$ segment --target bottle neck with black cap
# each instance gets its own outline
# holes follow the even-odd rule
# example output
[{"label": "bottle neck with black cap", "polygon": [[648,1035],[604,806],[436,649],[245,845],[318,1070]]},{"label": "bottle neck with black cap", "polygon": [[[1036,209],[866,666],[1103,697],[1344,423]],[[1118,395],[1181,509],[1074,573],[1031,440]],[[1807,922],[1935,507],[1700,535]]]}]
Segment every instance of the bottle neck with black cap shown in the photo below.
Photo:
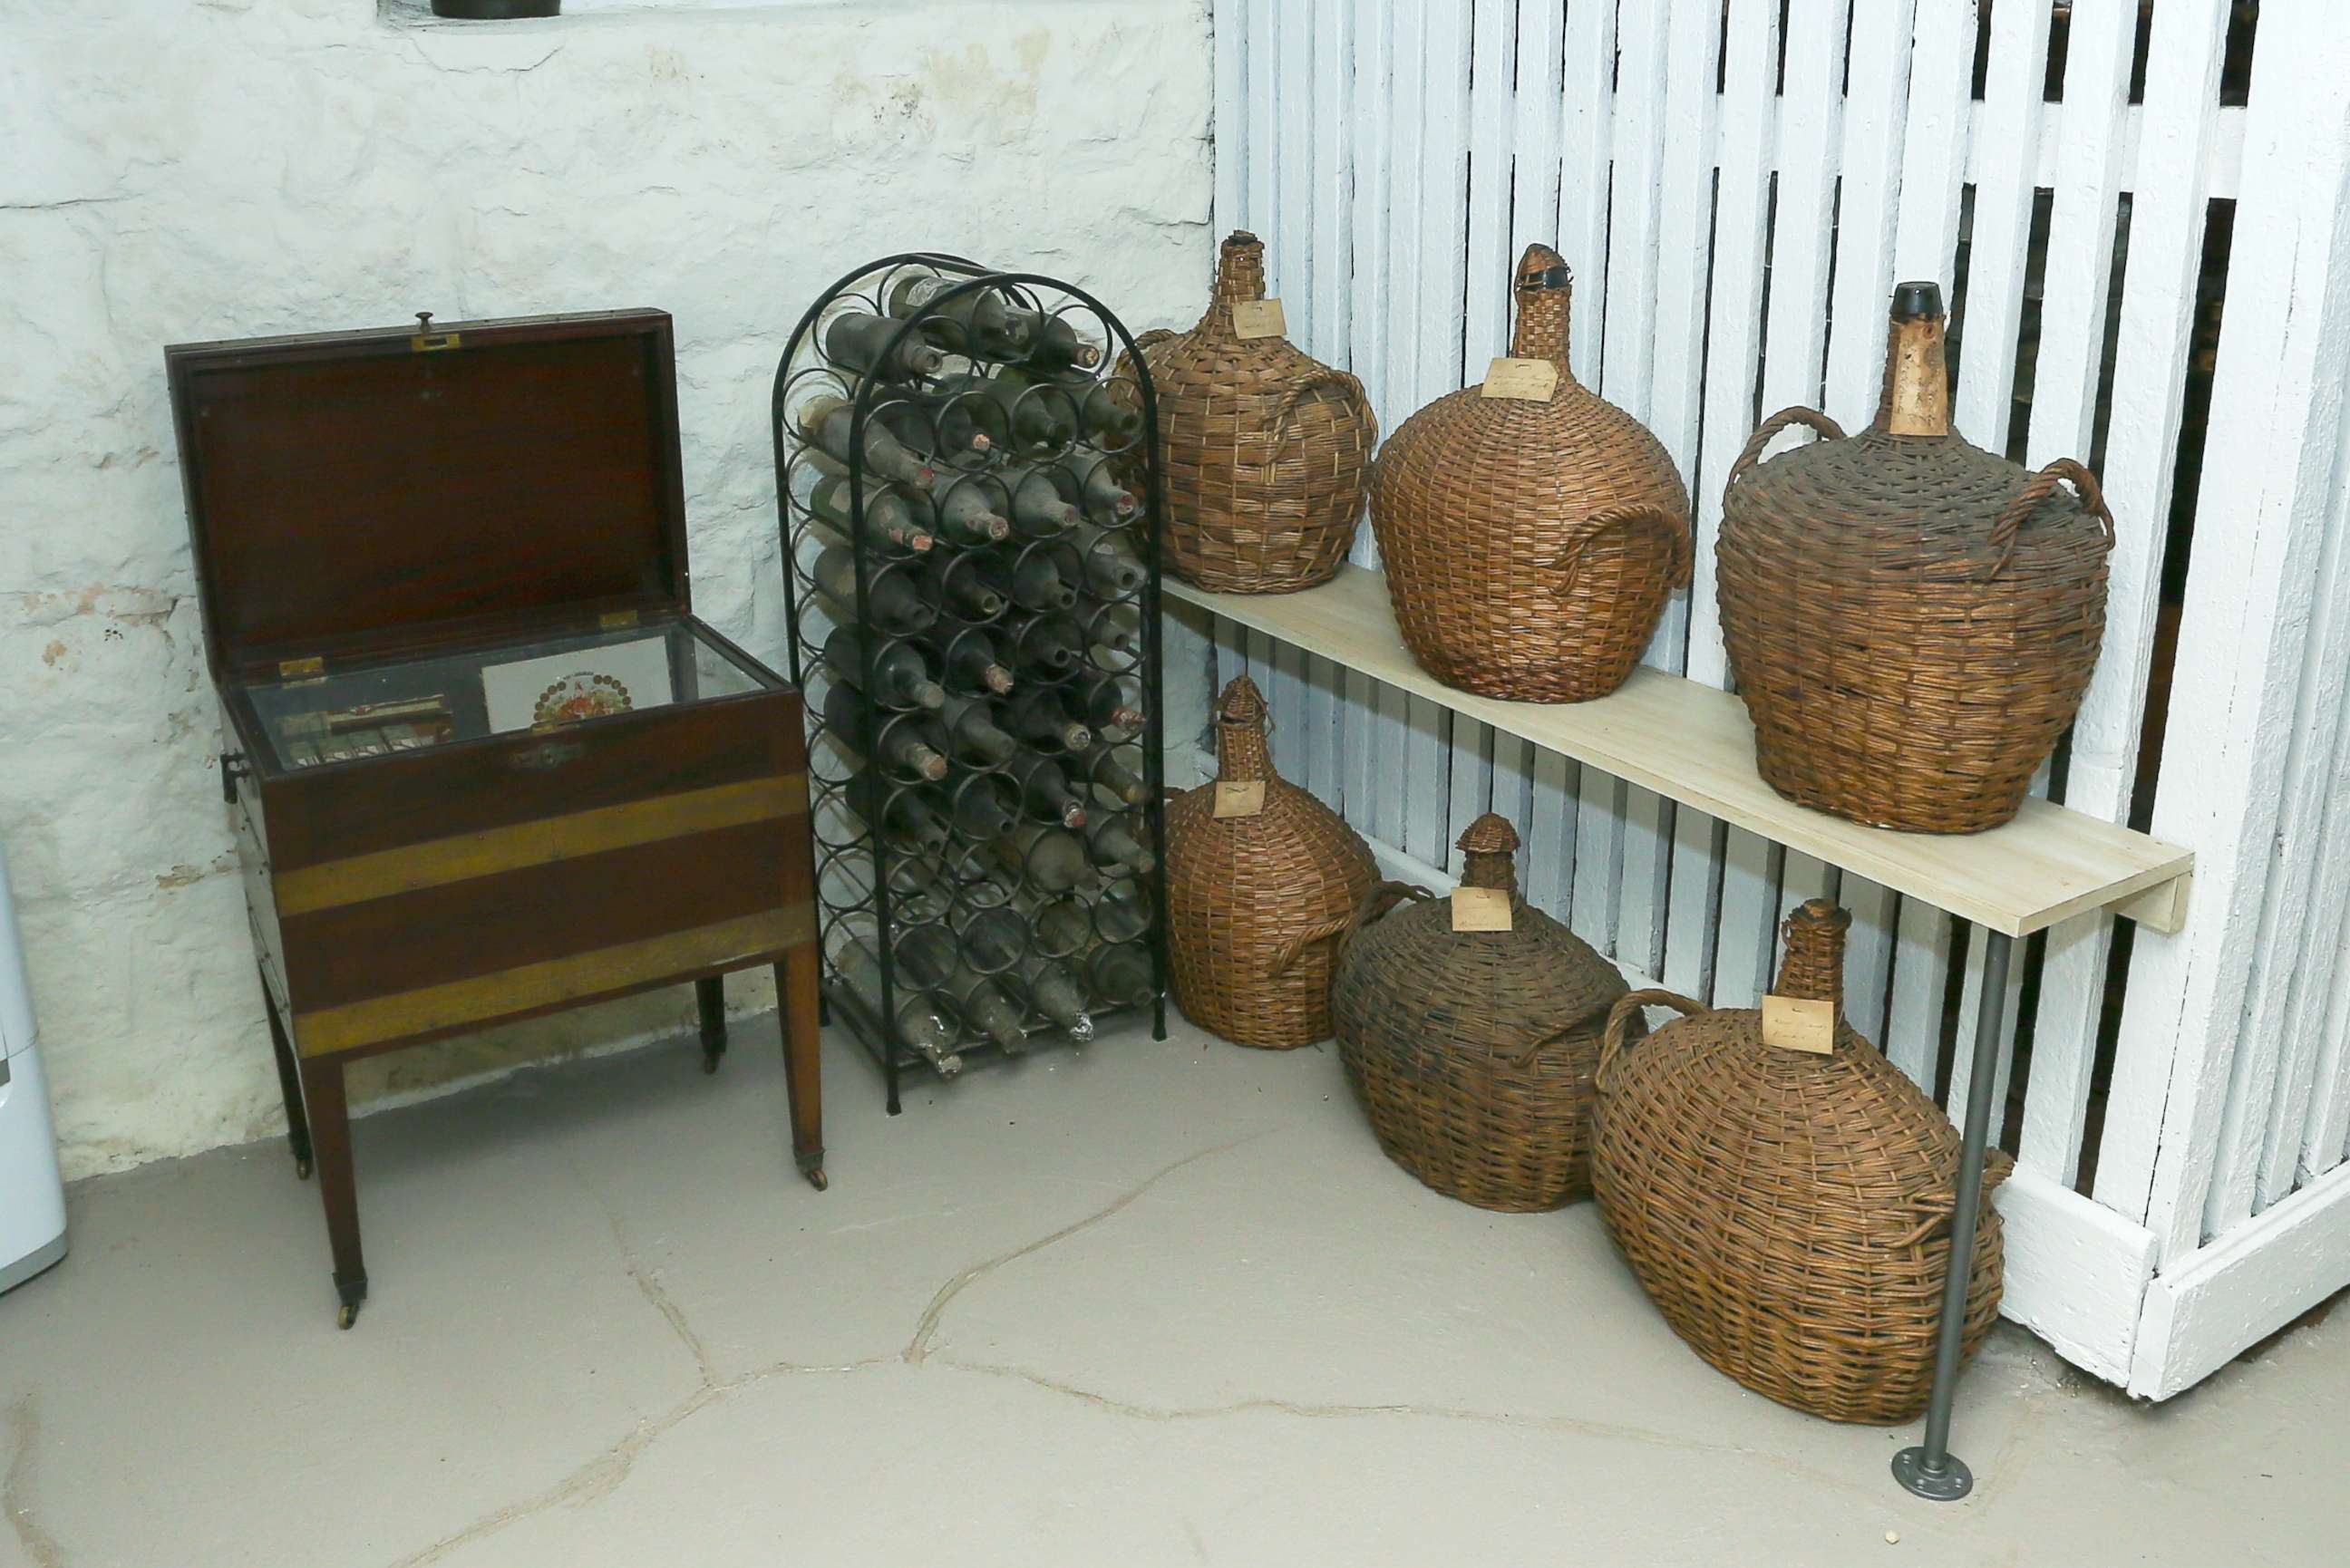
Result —
[{"label": "bottle neck with black cap", "polygon": [[1950,433],[1950,393],[1945,348],[1946,317],[1939,285],[1929,280],[1898,283],[1893,293],[1882,398],[1876,424],[1878,430],[1896,436],[1944,437]]}]

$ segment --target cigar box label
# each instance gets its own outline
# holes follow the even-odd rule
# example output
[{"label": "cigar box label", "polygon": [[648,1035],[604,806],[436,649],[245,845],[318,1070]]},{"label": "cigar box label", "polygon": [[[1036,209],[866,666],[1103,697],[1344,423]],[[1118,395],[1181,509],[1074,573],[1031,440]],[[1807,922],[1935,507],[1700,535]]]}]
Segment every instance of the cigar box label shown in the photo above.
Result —
[{"label": "cigar box label", "polygon": [[1492,360],[1481,390],[1482,398],[1550,402],[1556,391],[1559,368],[1551,360],[1536,358],[1497,358]]},{"label": "cigar box label", "polygon": [[1769,994],[1763,997],[1762,1006],[1762,1033],[1764,1044],[1778,1048],[1819,1054],[1833,1054],[1836,1009],[1832,1002]]},{"label": "cigar box label", "polygon": [[1262,780],[1243,782],[1218,782],[1215,785],[1212,815],[1220,819],[1254,816],[1262,813],[1265,804],[1266,784]]},{"label": "cigar box label", "polygon": [[1285,319],[1282,303],[1277,297],[1258,300],[1237,302],[1233,307],[1234,336],[1242,340],[1286,337]]},{"label": "cigar box label", "polygon": [[1456,887],[1451,895],[1451,929],[1458,932],[1505,932],[1513,929],[1513,910],[1511,894],[1502,888]]}]

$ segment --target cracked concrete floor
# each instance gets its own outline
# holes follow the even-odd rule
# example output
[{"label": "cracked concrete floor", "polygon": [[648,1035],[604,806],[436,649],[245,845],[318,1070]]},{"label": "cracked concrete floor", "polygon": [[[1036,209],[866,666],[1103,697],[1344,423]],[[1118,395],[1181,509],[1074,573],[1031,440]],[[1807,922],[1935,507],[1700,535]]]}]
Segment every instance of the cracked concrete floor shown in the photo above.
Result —
[{"label": "cracked concrete floor", "polygon": [[366,1118],[356,1132],[374,1294],[354,1333],[337,1333],[317,1199],[273,1141],[82,1184],[71,1194],[76,1248],[63,1267],[0,1301],[0,1566],[309,1565],[598,1568],[604,1564],[1350,1564],[1572,1561],[1602,1564],[2341,1563],[2350,1312],[2295,1332],[2167,1407],[2137,1407],[2004,1328],[1963,1384],[1957,1446],[1981,1480],[1967,1503],[1930,1506],[1897,1491],[1885,1465],[1913,1433],[1819,1423],[1749,1396],[1686,1353],[1644,1303],[1587,1205],[1552,1216],[1492,1216],[1427,1193],[1378,1153],[1329,1053],[1263,1054],[1135,1031],[914,1092],[901,1118],[880,1113],[877,1075],[844,1039],[827,1058],[830,1192],[816,1195],[789,1171],[773,1020],[741,1023],[724,1072],[706,1079],[691,1044],[535,1073],[452,1099]]}]

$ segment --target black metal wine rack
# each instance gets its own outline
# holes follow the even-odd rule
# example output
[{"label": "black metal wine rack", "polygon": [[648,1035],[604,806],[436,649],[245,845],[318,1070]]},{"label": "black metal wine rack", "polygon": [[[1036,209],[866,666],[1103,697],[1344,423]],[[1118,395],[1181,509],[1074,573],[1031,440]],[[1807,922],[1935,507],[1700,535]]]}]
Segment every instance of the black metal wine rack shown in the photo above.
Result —
[{"label": "black metal wine rack", "polygon": [[[1131,334],[1087,291],[1035,274],[993,272],[962,257],[916,252],[867,264],[836,282],[803,316],[777,368],[771,407],[793,678],[806,698],[827,1007],[863,1041],[883,1068],[890,1113],[900,1110],[900,1074],[923,1065],[952,1077],[968,1057],[1089,1035],[1096,1019],[1148,1006],[1164,1039],[1166,986],[1159,555],[1161,511],[1154,389]],[[998,733],[963,728],[975,714]]]}]

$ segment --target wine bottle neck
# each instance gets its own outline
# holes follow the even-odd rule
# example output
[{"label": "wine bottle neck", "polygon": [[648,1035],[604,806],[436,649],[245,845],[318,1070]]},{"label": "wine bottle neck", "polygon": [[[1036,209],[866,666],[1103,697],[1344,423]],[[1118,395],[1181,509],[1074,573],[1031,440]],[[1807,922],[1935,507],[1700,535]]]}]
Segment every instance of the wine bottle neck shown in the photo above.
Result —
[{"label": "wine bottle neck", "polygon": [[1846,937],[1850,921],[1849,913],[1825,900],[1813,898],[1797,909],[1784,922],[1784,952],[1773,993],[1797,999],[1829,1002],[1841,1007]]},{"label": "wine bottle neck", "polygon": [[1484,888],[1497,888],[1514,894],[1516,889],[1513,857],[1506,852],[1465,852],[1460,885]]},{"label": "wine bottle neck", "polygon": [[1894,320],[1890,327],[1877,427],[1889,434],[1910,436],[1947,436],[1950,431],[1944,317],[1937,317]]},{"label": "wine bottle neck", "polygon": [[1263,246],[1257,237],[1245,232],[1234,232],[1222,244],[1214,290],[1214,303],[1228,307],[1232,304],[1261,299],[1264,296]]}]

